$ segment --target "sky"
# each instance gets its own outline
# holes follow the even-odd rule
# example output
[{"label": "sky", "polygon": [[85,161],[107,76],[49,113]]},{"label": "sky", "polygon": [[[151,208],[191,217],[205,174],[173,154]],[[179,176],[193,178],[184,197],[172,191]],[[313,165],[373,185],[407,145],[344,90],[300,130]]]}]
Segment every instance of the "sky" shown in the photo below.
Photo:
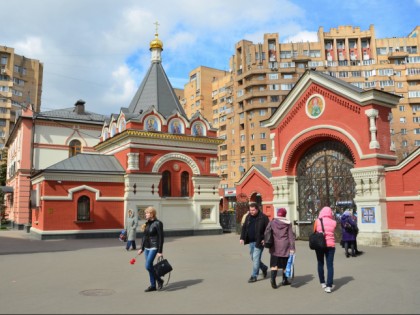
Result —
[{"label": "sky", "polygon": [[374,25],[376,38],[406,37],[420,22],[420,0],[354,0],[348,1],[326,0],[266,0],[262,2],[251,0],[117,0],[2,0],[2,27],[0,33],[0,45],[14,48],[16,54],[43,62],[44,70],[41,111],[73,107],[77,100],[85,100],[86,110],[105,115],[119,113],[121,107],[128,107],[151,64],[150,41],[154,39],[157,21],[159,38],[163,42],[162,65],[173,87],[183,89],[189,78],[189,72],[200,66],[229,71],[229,59],[234,53],[235,44],[243,39],[262,44],[264,33],[278,33],[281,43],[305,41],[318,41],[317,34],[319,27],[323,27],[325,32],[342,25],[358,27],[363,31]]}]

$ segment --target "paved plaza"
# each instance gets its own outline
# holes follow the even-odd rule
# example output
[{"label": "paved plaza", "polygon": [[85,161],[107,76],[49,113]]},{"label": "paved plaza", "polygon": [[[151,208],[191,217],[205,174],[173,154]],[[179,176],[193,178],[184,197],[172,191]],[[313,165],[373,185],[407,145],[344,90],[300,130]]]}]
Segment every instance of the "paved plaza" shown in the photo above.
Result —
[{"label": "paved plaza", "polygon": [[[355,258],[346,258],[341,247],[337,245],[333,293],[327,294],[322,290],[317,277],[315,253],[309,249],[307,242],[298,240],[295,267],[295,276],[291,286],[281,287],[275,290],[271,288],[269,276],[264,280],[260,274],[256,283],[246,283],[252,270],[247,246],[239,245],[239,236],[234,233],[209,236],[167,237],[164,247],[164,256],[172,263],[174,270],[171,274],[169,284],[160,292],[144,292],[148,285],[148,276],[144,268],[144,256],[138,257],[134,266],[129,261],[136,256],[137,251],[125,251],[125,245],[116,238],[59,240],[34,240],[24,231],[0,231],[0,314],[7,314],[215,314],[348,314],[352,313],[379,314],[420,314],[420,249],[389,247],[382,248],[358,246],[365,254]],[[262,261],[269,264],[269,255],[265,249]]]}]

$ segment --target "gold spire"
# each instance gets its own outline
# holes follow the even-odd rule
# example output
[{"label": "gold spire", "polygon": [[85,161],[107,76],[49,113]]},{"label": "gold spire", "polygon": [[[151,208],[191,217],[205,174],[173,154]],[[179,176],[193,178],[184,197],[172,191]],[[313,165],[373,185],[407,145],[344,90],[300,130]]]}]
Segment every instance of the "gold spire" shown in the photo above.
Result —
[{"label": "gold spire", "polygon": [[163,50],[163,45],[162,41],[158,38],[158,28],[159,24],[157,21],[154,23],[156,27],[155,35],[155,39],[153,39],[150,43],[150,50],[153,49],[158,48],[162,50]]}]

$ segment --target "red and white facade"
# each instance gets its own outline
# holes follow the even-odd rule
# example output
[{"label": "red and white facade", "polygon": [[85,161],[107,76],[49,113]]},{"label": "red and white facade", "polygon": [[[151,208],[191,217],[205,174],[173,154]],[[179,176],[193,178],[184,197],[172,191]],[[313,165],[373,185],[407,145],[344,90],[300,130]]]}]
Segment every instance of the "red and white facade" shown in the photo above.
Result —
[{"label": "red and white facade", "polygon": [[[351,171],[355,184],[355,192],[354,201],[357,206],[359,228],[358,243],[375,246],[394,245],[411,245],[418,246],[420,242],[420,148],[399,165],[395,165],[396,157],[391,143],[389,119],[392,119],[391,110],[398,102],[399,96],[377,90],[362,91],[327,75],[308,70],[302,77],[272,117],[265,122],[265,126],[270,127],[273,152],[271,172],[271,176],[257,176],[256,172],[246,173],[235,189],[246,193],[250,199],[253,194],[266,195],[262,202],[266,211],[284,206],[288,211],[288,217],[293,221],[299,221],[298,206],[298,165],[306,152],[318,143],[328,141],[343,144],[351,154],[353,166]],[[321,109],[314,105],[315,97],[321,104]],[[269,177],[271,186],[266,185]],[[276,216],[273,211],[269,216]],[[299,226],[297,232],[299,237]]]}]

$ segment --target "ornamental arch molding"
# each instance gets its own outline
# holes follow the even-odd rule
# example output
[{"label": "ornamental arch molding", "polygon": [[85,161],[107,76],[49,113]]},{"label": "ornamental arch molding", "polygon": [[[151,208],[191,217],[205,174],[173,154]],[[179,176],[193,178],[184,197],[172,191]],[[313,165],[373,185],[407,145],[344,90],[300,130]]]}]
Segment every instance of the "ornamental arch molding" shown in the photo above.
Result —
[{"label": "ornamental arch molding", "polygon": [[285,162],[285,172],[289,174],[294,171],[296,171],[296,166],[298,162],[299,164],[300,157],[305,151],[315,144],[321,142],[330,141],[334,141],[340,143],[346,147],[351,155],[352,160],[355,165],[357,160],[355,156],[354,151],[343,139],[337,136],[326,133],[322,133],[320,134],[312,135],[301,139],[293,144],[290,148],[288,156]]},{"label": "ornamental arch molding", "polygon": [[[320,139],[336,141],[340,142],[346,146],[350,152],[353,160],[355,164],[364,157],[361,147],[355,138],[347,131],[339,127],[324,125],[309,128],[300,132],[290,139],[285,148],[280,156],[280,169],[284,169],[286,173],[290,173],[293,168],[296,164],[296,153],[302,149],[302,147],[310,146],[310,140],[312,144],[320,141]],[[319,132],[308,136],[304,135],[312,131]],[[334,134],[333,132],[337,132],[339,134]]]},{"label": "ornamental arch molding", "polygon": [[180,153],[169,153],[159,158],[154,165],[152,171],[153,172],[157,173],[162,166],[164,164],[169,161],[177,160],[180,161],[184,162],[190,167],[193,172],[193,175],[200,175],[200,171],[198,166],[194,160],[190,157],[184,154]]}]

